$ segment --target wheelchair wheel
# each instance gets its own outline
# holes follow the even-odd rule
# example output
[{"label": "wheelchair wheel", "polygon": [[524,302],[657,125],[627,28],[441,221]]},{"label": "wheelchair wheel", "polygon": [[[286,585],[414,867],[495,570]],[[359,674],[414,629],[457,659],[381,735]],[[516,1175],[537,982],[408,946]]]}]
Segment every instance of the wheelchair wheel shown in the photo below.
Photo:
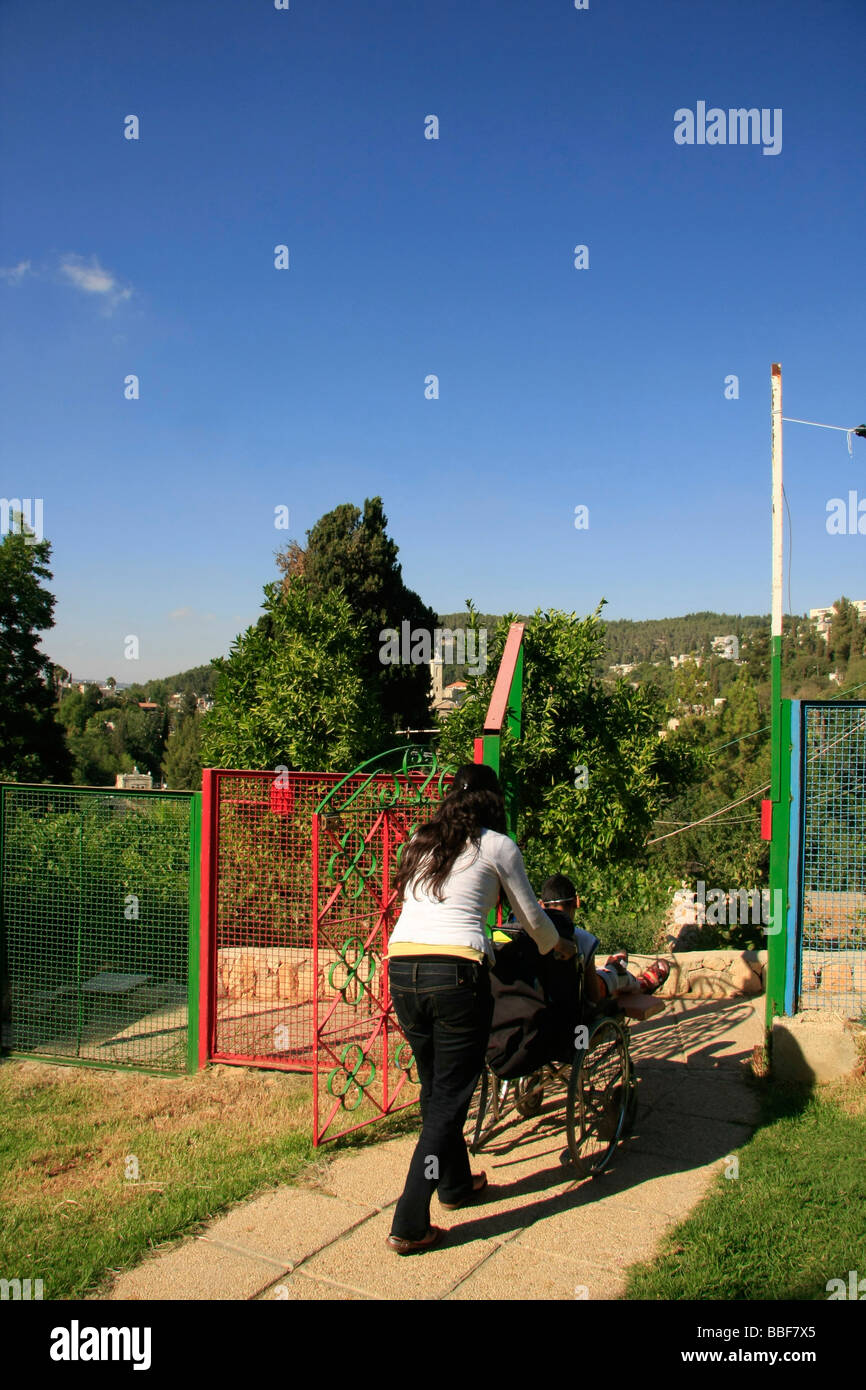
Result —
[{"label": "wheelchair wheel", "polygon": [[544,1101],[545,1085],[545,1076],[543,1070],[526,1077],[520,1078],[515,1084],[515,1108],[523,1118],[533,1118],[538,1114]]},{"label": "wheelchair wheel", "polygon": [[601,1018],[592,1026],[586,1049],[576,1054],[569,1082],[566,1113],[568,1148],[576,1172],[582,1177],[595,1177],[607,1166],[619,1141],[625,1133],[627,1112],[635,1106],[636,1096],[633,1092],[628,1040],[622,1025],[612,1018]]},{"label": "wheelchair wheel", "polygon": [[464,1129],[464,1136],[470,1153],[474,1154],[478,1152],[495,1120],[496,1097],[494,1088],[491,1084],[491,1076],[488,1068],[485,1064],[478,1081],[470,1105]]}]

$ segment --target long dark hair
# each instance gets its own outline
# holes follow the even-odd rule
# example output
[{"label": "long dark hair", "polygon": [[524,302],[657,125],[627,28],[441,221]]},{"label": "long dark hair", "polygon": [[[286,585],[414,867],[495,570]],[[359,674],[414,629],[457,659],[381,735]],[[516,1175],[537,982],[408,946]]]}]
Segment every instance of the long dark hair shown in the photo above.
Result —
[{"label": "long dark hair", "polygon": [[469,842],[478,846],[482,830],[486,828],[506,834],[506,825],[504,796],[496,773],[484,764],[465,764],[458,769],[449,792],[435,816],[418,830],[406,848],[396,877],[397,901],[402,902],[407,885],[414,881],[416,887],[425,887],[432,896],[442,901],[442,888],[457,858]]}]

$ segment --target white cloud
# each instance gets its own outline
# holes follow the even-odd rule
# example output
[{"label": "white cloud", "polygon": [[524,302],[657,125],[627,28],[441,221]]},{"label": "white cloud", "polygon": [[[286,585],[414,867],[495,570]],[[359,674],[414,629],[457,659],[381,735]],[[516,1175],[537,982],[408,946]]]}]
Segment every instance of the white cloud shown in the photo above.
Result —
[{"label": "white cloud", "polygon": [[63,258],[59,270],[74,287],[86,293],[99,295],[111,311],[118,304],[130,298],[133,292],[131,288],[122,286],[117,276],[112,272],[100,266],[95,256],[91,258],[91,265],[84,264],[84,258],[78,255],[68,254]]},{"label": "white cloud", "polygon": [[0,277],[13,284],[17,284],[30,272],[31,262],[29,260],[19,262],[15,267],[0,267]]}]

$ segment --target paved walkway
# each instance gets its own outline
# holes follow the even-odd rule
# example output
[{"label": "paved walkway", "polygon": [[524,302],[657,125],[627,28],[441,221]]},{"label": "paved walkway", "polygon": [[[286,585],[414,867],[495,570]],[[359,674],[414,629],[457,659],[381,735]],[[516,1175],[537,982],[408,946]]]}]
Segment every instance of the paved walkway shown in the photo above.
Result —
[{"label": "paved walkway", "polygon": [[623,1292],[627,1267],[651,1256],[664,1232],[694,1207],[731,1152],[746,1141],[757,1118],[757,1099],[743,1076],[753,1048],[763,1042],[763,998],[716,1001],[673,999],[663,1015],[633,1027],[633,1054],[640,1082],[640,1109],[634,1137],[619,1148],[609,1171],[596,1181],[574,1182],[558,1161],[565,1144],[561,1110],[507,1126],[493,1138],[472,1166],[486,1170],[491,1185],[483,1200],[455,1213],[443,1212],[434,1197],[431,1220],[449,1231],[440,1246],[419,1256],[397,1257],[384,1244],[416,1140],[403,1138],[373,1145],[326,1162],[315,1184],[283,1187],[239,1206],[196,1237],[118,1277],[110,1297],[117,1299],[258,1299],[320,1300],[409,1299],[614,1299]]}]

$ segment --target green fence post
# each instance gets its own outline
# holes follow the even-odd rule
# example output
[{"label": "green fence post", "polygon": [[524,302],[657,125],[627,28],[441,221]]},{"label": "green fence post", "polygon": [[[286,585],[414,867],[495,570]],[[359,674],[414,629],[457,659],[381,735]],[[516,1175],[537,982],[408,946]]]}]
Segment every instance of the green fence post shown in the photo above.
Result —
[{"label": "green fence post", "polygon": [[187,1072],[196,1072],[199,1068],[199,1002],[200,980],[200,856],[201,834],[201,792],[194,792],[191,797],[190,808],[188,970],[187,993]]},{"label": "green fence post", "polygon": [[795,943],[789,941],[788,914],[788,873],[791,826],[791,727],[792,701],[780,700],[777,725],[777,746],[773,748],[774,774],[769,884],[772,921],[767,936],[768,961],[766,999],[766,1025],[771,1029],[774,1016],[785,1013],[785,989],[788,954]]}]

